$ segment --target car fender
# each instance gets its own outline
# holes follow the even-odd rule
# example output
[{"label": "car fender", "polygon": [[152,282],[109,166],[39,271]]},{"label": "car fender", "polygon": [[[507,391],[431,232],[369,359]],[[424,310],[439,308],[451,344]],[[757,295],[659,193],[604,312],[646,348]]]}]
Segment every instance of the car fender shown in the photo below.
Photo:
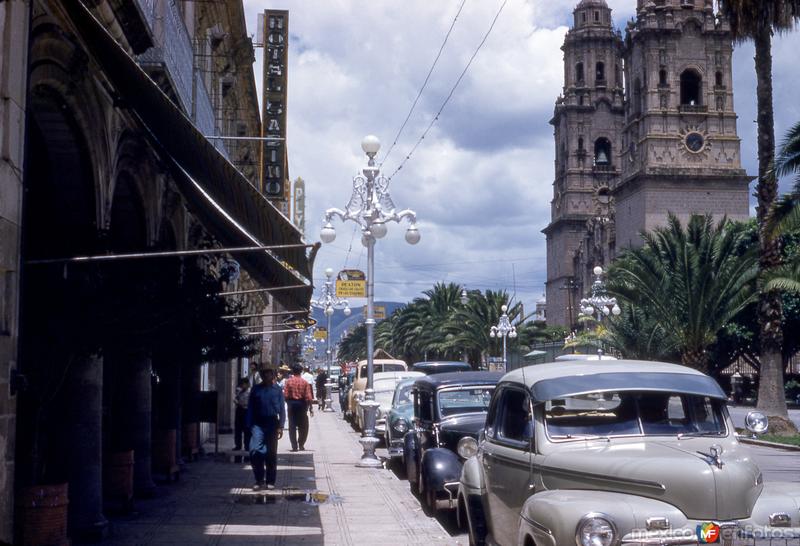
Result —
[{"label": "car fender", "polygon": [[424,481],[423,485],[425,490],[431,489],[435,491],[440,491],[444,489],[444,484],[450,482],[458,482],[460,478],[463,464],[457,454],[450,450],[445,448],[432,448],[427,450],[423,453],[421,462],[422,474]]},{"label": "car fender", "polygon": [[763,489],[753,508],[750,518],[740,521],[746,527],[761,528],[769,526],[769,516],[779,513],[787,513],[794,522],[800,509],[800,484],[794,483],[773,483],[764,483]]},{"label": "car fender", "polygon": [[482,495],[484,491],[484,486],[480,463],[476,455],[466,460],[463,465],[460,478],[460,489],[463,495],[473,494]]},{"label": "car fender", "polygon": [[688,521],[685,515],[677,508],[667,503],[649,498],[628,494],[588,490],[548,490],[534,494],[526,500],[520,513],[518,538],[520,544],[524,544],[527,537],[532,537],[537,546],[568,544],[575,543],[577,526],[583,517],[590,513],[601,514],[610,519],[617,530],[617,542],[623,536],[635,530],[645,530],[647,519],[654,516],[667,517],[673,530],[687,525]]},{"label": "car fender", "polygon": [[415,431],[411,430],[404,435],[404,444],[403,457],[405,464],[407,478],[410,482],[415,483],[417,482],[418,470],[418,457],[417,440]]}]

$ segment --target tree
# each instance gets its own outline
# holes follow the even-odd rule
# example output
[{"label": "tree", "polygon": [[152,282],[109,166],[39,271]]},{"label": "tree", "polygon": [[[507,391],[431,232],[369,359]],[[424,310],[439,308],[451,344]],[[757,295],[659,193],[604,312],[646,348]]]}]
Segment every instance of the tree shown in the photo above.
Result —
[{"label": "tree", "polygon": [[707,352],[721,329],[755,298],[752,283],[757,273],[756,258],[753,252],[739,256],[735,251],[743,235],[743,225],[723,220],[715,224],[711,216],[692,216],[685,230],[675,215],[669,215],[668,226],[643,234],[644,242],[642,247],[628,250],[613,264],[609,272],[609,292],[626,304],[642,310],[655,320],[679,353],[684,364],[705,372],[712,372]]},{"label": "tree", "polygon": [[[755,46],[755,69],[757,78],[758,178],[756,193],[758,202],[757,213],[759,228],[759,269],[763,274],[780,266],[780,249],[778,239],[770,236],[768,228],[769,218],[778,193],[777,176],[772,168],[775,157],[775,146],[771,47],[773,33],[791,31],[800,17],[800,0],[719,0],[720,10],[730,23],[734,40],[741,42],[752,40]],[[761,365],[758,407],[771,416],[788,417],[784,395],[781,351],[783,330],[780,292],[767,288],[762,277],[758,283],[760,294],[758,312],[760,329]]]}]

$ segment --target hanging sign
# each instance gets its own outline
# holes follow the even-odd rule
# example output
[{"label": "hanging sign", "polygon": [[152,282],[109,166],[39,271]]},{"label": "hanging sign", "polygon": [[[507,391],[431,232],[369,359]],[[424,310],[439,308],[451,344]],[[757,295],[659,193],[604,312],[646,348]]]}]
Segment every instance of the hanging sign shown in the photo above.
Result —
[{"label": "hanging sign", "polygon": [[336,281],[336,295],[340,298],[364,298],[367,296],[366,283],[366,277],[363,271],[352,269],[339,271]]}]

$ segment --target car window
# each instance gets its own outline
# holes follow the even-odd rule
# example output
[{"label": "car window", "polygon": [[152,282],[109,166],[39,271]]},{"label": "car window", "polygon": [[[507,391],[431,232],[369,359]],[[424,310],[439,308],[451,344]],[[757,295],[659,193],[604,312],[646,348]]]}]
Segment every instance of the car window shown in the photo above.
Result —
[{"label": "car window", "polygon": [[387,408],[391,406],[392,398],[394,391],[392,390],[381,390],[375,392],[375,401],[379,403],[382,408]]},{"label": "car window", "polygon": [[397,407],[402,405],[411,404],[411,391],[413,384],[410,383],[397,388],[392,406]]},{"label": "car window", "polygon": [[415,397],[415,414],[420,419],[424,421],[433,421],[430,394],[428,391],[417,391],[417,395]]},{"label": "car window", "polygon": [[529,399],[525,392],[514,389],[505,389],[500,399],[495,420],[496,426],[496,439],[505,440],[523,445],[527,445],[533,437],[533,424],[530,411]]},{"label": "car window", "polygon": [[548,401],[545,405],[545,424],[548,435],[555,440],[592,436],[655,435],[703,434],[718,435],[727,434],[720,402],[707,397],[684,394],[653,392],[624,392],[620,393],[593,393]]},{"label": "car window", "polygon": [[438,405],[440,414],[443,418],[452,415],[467,413],[483,412],[487,411],[491,397],[492,392],[494,387],[474,387],[455,390],[448,390],[440,391],[438,395]]}]

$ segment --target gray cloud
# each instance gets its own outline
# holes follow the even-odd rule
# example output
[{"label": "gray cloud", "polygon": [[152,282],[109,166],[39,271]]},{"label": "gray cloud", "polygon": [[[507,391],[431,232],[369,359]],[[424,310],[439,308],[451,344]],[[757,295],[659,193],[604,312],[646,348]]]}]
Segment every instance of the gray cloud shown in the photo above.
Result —
[{"label": "gray cloud", "polygon": [[[397,205],[417,210],[423,240],[413,248],[403,241],[404,227],[394,225],[377,247],[377,298],[404,302],[439,280],[463,283],[472,288],[513,289],[529,307],[541,294],[545,277],[545,240],[540,231],[549,221],[552,193],[554,148],[549,120],[563,83],[561,46],[577,0],[509,0],[503,15],[434,129],[392,182],[391,191]],[[461,1],[403,0],[270,0],[267,7],[290,10],[288,145],[291,176],[307,180],[307,238],[317,240],[324,210],[332,206],[343,207],[351,194],[352,177],[364,162],[359,141],[370,132],[380,136],[385,153],[408,111]],[[387,175],[393,171],[431,120],[482,37],[501,1],[467,1],[427,88],[389,160],[384,165]],[[755,80],[751,45],[737,46],[734,63],[736,98],[744,162],[748,172],[755,173]],[[800,116],[800,107],[792,96],[798,80],[794,52],[800,49],[800,36],[792,34],[775,39],[776,126],[778,139]],[[316,279],[326,267],[367,266],[359,235],[353,236],[353,225],[337,224],[338,238],[332,245],[325,245],[316,259]],[[609,0],[617,26],[623,28],[635,9],[635,0]],[[263,1],[245,0],[249,28],[255,29],[256,14],[266,6]]]}]

